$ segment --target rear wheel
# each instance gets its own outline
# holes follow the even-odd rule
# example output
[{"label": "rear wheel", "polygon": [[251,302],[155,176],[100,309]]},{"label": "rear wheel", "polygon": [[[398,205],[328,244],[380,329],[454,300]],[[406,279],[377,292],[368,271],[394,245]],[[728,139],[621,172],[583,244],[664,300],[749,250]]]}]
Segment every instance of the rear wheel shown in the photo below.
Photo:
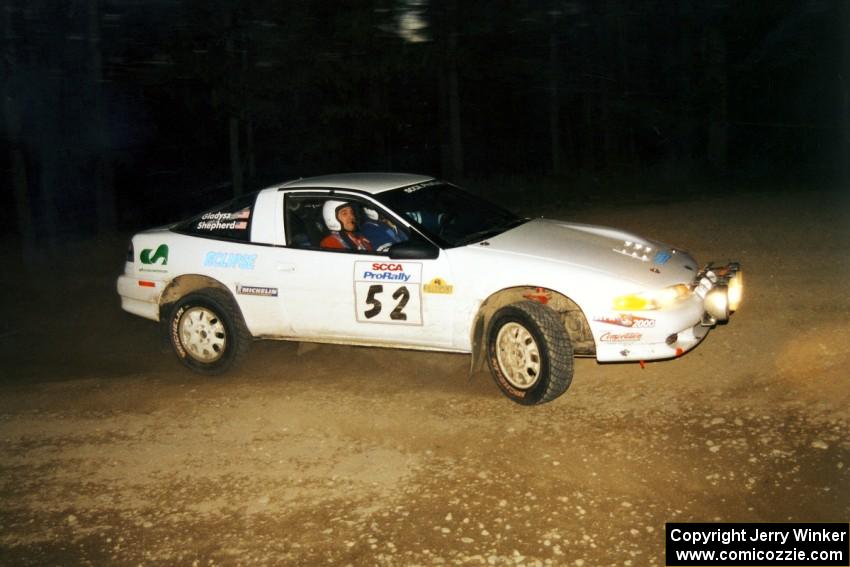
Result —
[{"label": "rear wheel", "polygon": [[492,375],[503,393],[515,402],[526,405],[540,404],[553,400],[566,391],[571,382],[573,374],[573,351],[569,336],[563,324],[555,311],[536,302],[525,301],[509,305],[496,312],[490,324],[488,332],[488,360]]},{"label": "rear wheel", "polygon": [[252,338],[234,301],[226,292],[216,289],[205,289],[187,295],[179,300],[171,310],[168,322],[168,328],[171,345],[179,360],[187,367],[197,372],[211,375],[223,373],[240,360],[248,351]]}]

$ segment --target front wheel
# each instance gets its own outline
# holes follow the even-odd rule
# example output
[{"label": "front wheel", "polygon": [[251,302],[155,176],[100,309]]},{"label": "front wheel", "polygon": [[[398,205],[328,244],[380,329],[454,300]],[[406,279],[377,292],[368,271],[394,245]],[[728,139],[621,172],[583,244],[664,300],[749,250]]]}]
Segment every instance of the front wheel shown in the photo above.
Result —
[{"label": "front wheel", "polygon": [[180,299],[171,310],[169,320],[169,336],[172,347],[179,360],[187,367],[199,373],[212,375],[223,373],[244,356],[249,348],[252,338],[233,299],[224,291],[216,289],[205,289],[188,295]]},{"label": "front wheel", "polygon": [[562,322],[553,310],[538,303],[525,301],[506,306],[495,313],[488,330],[488,361],[493,377],[504,394],[515,402],[526,405],[542,404],[558,397],[568,389],[573,375],[573,351],[569,336]]}]

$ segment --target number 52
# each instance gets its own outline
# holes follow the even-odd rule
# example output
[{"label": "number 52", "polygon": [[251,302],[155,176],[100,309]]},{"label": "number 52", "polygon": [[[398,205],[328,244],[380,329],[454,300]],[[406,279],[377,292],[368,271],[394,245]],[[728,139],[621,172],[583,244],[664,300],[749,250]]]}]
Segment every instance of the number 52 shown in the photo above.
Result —
[{"label": "number 52", "polygon": [[[368,319],[372,319],[381,313],[383,307],[382,303],[377,296],[382,294],[384,285],[376,284],[369,287],[365,301],[370,307],[370,308],[362,313]],[[401,286],[392,294],[391,298],[398,301],[396,305],[390,314],[390,319],[396,321],[403,321],[407,320],[407,314],[403,311],[410,298],[410,293],[406,286]]]}]

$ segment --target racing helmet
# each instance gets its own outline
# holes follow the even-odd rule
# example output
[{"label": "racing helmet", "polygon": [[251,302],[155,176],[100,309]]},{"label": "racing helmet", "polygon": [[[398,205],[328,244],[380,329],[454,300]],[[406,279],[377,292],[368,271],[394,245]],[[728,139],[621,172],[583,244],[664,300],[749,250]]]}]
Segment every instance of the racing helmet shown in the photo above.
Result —
[{"label": "racing helmet", "polygon": [[326,200],[322,208],[324,222],[328,229],[332,231],[338,231],[342,230],[342,226],[337,217],[339,210],[345,207],[353,207],[352,203],[348,201],[334,200]]},{"label": "racing helmet", "polygon": [[363,206],[362,209],[368,219],[372,221],[379,221],[379,213],[374,209]]}]

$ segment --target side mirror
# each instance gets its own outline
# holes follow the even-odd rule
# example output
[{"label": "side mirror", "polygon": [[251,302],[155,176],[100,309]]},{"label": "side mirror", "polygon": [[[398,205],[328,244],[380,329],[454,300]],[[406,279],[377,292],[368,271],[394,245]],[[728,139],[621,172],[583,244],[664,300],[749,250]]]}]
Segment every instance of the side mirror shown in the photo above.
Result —
[{"label": "side mirror", "polygon": [[408,240],[408,241],[396,243],[390,247],[388,251],[389,259],[396,260],[414,260],[435,259],[439,257],[439,248],[428,242],[417,240]]}]

